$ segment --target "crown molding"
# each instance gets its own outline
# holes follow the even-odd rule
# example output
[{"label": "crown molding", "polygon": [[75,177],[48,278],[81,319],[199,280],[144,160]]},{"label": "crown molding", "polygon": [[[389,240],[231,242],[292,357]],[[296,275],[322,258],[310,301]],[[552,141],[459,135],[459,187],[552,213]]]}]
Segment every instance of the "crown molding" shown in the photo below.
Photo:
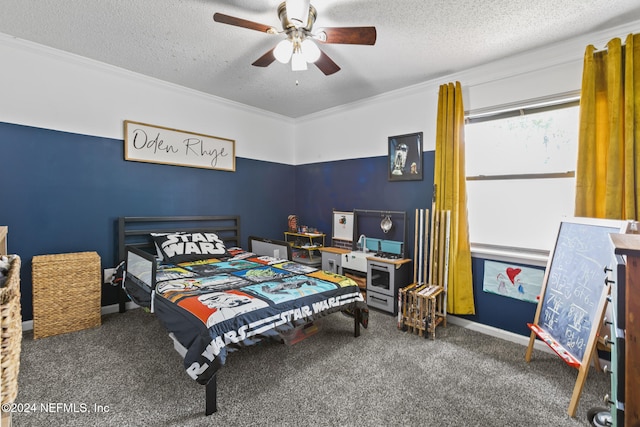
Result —
[{"label": "crown molding", "polygon": [[0,44],[10,47],[18,46],[22,49],[97,70],[115,74],[138,83],[146,84],[185,95],[198,97],[204,100],[247,113],[259,115],[294,125],[337,114],[365,106],[396,100],[416,93],[436,90],[440,85],[453,81],[461,81],[464,86],[470,87],[582,60],[585,47],[589,45],[604,47],[609,40],[616,37],[623,37],[639,29],[640,21],[635,21],[631,23],[592,32],[541,48],[533,49],[455,73],[442,76],[437,76],[423,82],[296,118],[285,116],[220,97],[158,79],[88,58],[5,34],[0,32]]},{"label": "crown molding", "polygon": [[440,85],[455,81],[461,81],[464,86],[471,87],[541,70],[547,69],[582,60],[586,46],[591,45],[605,47],[608,41],[616,37],[624,38],[628,34],[637,32],[640,27],[640,20],[634,22],[585,34],[560,42],[540,48],[533,49],[503,58],[462,71],[442,76],[435,77],[423,82],[381,94],[300,117],[296,123],[301,123],[352,110],[359,107],[398,99],[421,92],[437,91]]},{"label": "crown molding", "polygon": [[295,124],[295,119],[279,114],[206,93],[145,75],[86,57],[36,43],[0,32],[0,44],[9,48],[18,47],[22,50],[31,52],[41,56],[46,56],[53,59],[112,74],[137,83],[153,86],[179,94],[197,97],[203,100],[247,113],[259,115],[291,124]]}]

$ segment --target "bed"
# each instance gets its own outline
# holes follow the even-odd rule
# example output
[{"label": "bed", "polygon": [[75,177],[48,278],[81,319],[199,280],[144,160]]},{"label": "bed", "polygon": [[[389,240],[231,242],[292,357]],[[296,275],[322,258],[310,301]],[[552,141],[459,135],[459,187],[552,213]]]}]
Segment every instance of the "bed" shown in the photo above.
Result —
[{"label": "bed", "polygon": [[354,336],[360,336],[360,326],[367,327],[368,310],[356,282],[347,277],[291,261],[291,247],[285,242],[252,236],[248,239],[247,250],[240,246],[240,218],[236,216],[190,216],[186,217],[120,217],[118,223],[118,255],[120,260],[125,261],[121,288],[120,311],[124,311],[127,297],[136,304],[150,309],[168,331],[176,350],[183,356],[185,372],[193,379],[206,387],[205,414],[209,415],[217,411],[216,373],[224,364],[229,352],[268,339],[280,340],[306,327],[316,319],[339,311],[353,318]]}]

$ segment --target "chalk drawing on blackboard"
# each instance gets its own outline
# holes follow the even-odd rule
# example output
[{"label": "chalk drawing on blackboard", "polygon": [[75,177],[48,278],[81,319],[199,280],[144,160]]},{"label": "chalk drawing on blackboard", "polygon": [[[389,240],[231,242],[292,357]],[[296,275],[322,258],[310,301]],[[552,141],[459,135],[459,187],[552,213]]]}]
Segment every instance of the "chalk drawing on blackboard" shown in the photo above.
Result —
[{"label": "chalk drawing on blackboard", "polygon": [[539,302],[533,323],[527,324],[532,331],[525,359],[530,361],[536,337],[540,338],[568,364],[580,370],[568,411],[570,416],[574,416],[580,394],[596,347],[598,331],[603,321],[610,286],[605,280],[606,276],[605,267],[611,264],[613,257],[613,248],[609,238],[609,234],[626,233],[629,222],[615,220],[584,218],[569,218],[561,220],[555,245],[548,261]]}]

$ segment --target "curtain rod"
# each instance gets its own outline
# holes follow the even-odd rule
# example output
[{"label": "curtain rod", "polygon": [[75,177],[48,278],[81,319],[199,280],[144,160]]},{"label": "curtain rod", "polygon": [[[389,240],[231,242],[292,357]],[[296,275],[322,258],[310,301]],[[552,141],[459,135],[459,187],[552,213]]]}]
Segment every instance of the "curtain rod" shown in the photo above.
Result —
[{"label": "curtain rod", "polygon": [[574,90],[544,97],[537,98],[510,103],[500,105],[477,109],[465,111],[465,121],[471,121],[486,117],[496,116],[505,113],[530,109],[541,108],[575,102],[579,102],[580,98],[580,90]]}]

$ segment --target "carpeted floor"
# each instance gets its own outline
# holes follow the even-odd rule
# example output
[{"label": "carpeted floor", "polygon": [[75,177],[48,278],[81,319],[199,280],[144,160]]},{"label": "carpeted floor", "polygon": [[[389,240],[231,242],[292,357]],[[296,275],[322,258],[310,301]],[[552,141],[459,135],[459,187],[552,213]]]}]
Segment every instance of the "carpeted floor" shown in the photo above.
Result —
[{"label": "carpeted floor", "polygon": [[353,321],[338,313],[317,321],[319,332],[300,343],[290,346],[270,341],[232,353],[218,375],[218,412],[208,417],[204,416],[204,388],[185,374],[180,356],[155,316],[138,309],[126,313],[105,315],[99,328],[34,340],[31,332],[25,332],[22,347],[18,397],[15,402],[22,412],[12,414],[14,426],[247,426],[587,426],[586,411],[595,406],[602,406],[602,398],[609,390],[609,376],[591,368],[575,418],[568,417],[567,409],[578,372],[552,354],[536,351],[530,364],[524,361],[525,347],[453,325],[438,328],[435,341],[397,330],[394,317],[372,310],[370,314],[370,325],[359,338],[352,337]]}]

